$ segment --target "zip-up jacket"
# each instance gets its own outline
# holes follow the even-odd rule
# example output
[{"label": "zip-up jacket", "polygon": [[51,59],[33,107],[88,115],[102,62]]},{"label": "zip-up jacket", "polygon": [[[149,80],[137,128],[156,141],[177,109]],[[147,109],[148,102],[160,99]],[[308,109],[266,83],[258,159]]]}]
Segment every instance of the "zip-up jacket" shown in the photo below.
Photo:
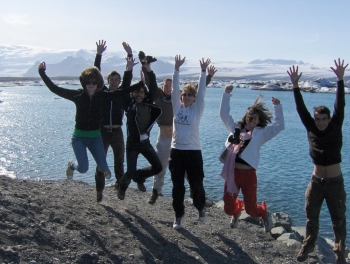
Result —
[{"label": "zip-up jacket", "polygon": [[144,84],[142,81],[129,87],[125,89],[111,92],[105,91],[97,91],[90,97],[85,90],[85,88],[76,90],[68,89],[59,87],[52,82],[43,69],[39,69],[39,74],[45,84],[50,90],[52,92],[61,97],[71,101],[75,103],[76,107],[75,126],[76,129],[88,131],[94,130],[98,130],[100,127],[100,121],[102,117],[102,108],[104,104],[112,99],[114,99],[138,89],[144,86]]},{"label": "zip-up jacket", "polygon": [[153,92],[149,93],[142,103],[137,103],[130,98],[128,102],[126,102],[127,130],[127,136],[129,141],[137,142],[141,141],[140,135],[146,133],[147,133],[148,137],[153,126],[156,122],[162,112],[161,108],[153,103],[154,100],[152,96],[154,90],[159,88],[157,86],[155,74],[154,75],[153,71],[147,73],[150,81],[149,89]]},{"label": "zip-up jacket", "polygon": [[[128,99],[129,98],[129,94],[127,93],[109,101],[103,106],[102,113],[101,127],[105,126],[118,125],[122,125],[123,116],[124,114],[123,101]],[[132,71],[125,71],[123,76],[123,80],[121,86],[117,89],[123,89],[128,87],[131,85],[132,77]],[[96,54],[94,65],[96,67],[101,71],[101,63],[102,55]],[[105,86],[104,85],[103,90],[106,91],[112,91]]]}]

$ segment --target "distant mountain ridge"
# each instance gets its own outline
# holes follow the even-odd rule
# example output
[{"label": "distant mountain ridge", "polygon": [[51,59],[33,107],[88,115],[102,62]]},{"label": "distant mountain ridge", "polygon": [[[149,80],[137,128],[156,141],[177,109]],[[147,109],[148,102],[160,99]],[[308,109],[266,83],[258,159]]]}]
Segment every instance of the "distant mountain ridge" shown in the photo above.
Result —
[{"label": "distant mountain ridge", "polygon": [[[9,46],[0,45],[0,77],[38,77],[37,68],[40,62],[44,61],[47,63],[48,73],[49,77],[66,76],[79,76],[81,71],[87,67],[93,66],[96,53],[96,50],[56,50],[38,47],[13,45]],[[328,68],[324,68],[309,64],[302,61],[278,59],[268,59],[262,60],[259,59],[248,62],[220,61],[212,61],[212,63],[218,70],[216,77],[236,77],[255,79],[288,79],[286,71],[290,65],[302,65],[303,76],[308,76],[311,78],[330,77],[334,77],[334,73]],[[125,70],[126,63],[125,58],[125,51],[112,51],[106,50],[102,58],[101,67],[102,73],[105,77],[110,71],[115,70],[121,73]],[[157,58],[157,62],[152,64],[152,68],[159,77],[171,77],[174,69],[174,58],[171,56],[158,56],[155,54],[150,54]],[[198,76],[199,66],[197,60],[191,60],[187,59],[185,64],[181,68],[181,77],[193,77]],[[139,78],[140,63],[134,67],[134,77]],[[137,51],[133,51],[135,57],[138,62]]]}]

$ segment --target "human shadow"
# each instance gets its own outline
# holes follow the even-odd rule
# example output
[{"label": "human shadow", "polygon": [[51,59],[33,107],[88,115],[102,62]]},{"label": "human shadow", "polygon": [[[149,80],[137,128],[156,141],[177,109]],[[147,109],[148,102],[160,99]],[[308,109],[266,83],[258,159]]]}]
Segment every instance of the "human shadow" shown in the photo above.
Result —
[{"label": "human shadow", "polygon": [[[209,263],[215,259],[215,263],[246,263],[244,264],[257,263],[253,259],[240,248],[238,244],[231,240],[223,236],[218,235],[223,242],[228,245],[231,250],[218,247],[216,251],[213,247],[215,245],[208,245],[185,229],[182,228],[177,231],[188,239],[192,241],[197,247],[188,247],[193,251],[197,252],[205,261]],[[222,251],[220,252],[217,251]]]},{"label": "human shadow", "polygon": [[[136,220],[149,235],[143,234],[140,229],[136,226],[127,218],[122,215],[111,207],[110,206],[102,205],[105,209],[116,217],[119,221],[125,225],[136,238],[145,248],[140,248],[140,250],[146,263],[158,263],[160,259],[163,263],[179,263],[185,260],[190,263],[202,263],[194,257],[182,251],[176,243],[171,242],[163,237],[148,221],[139,216],[133,212],[126,210],[125,212],[136,219]],[[155,259],[158,259],[158,261],[156,262]]]}]

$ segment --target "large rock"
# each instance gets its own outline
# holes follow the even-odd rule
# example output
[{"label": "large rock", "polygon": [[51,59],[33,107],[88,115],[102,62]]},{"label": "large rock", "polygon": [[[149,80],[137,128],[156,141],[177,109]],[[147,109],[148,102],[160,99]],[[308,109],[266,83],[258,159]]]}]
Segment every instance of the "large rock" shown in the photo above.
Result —
[{"label": "large rock", "polygon": [[282,235],[288,232],[286,230],[284,227],[280,226],[281,227],[275,227],[271,229],[270,233],[272,237],[276,239]]},{"label": "large rock", "polygon": [[272,221],[273,227],[277,227],[280,226],[284,227],[287,231],[287,232],[291,232],[292,230],[291,228],[292,224],[292,220],[289,216],[288,214],[282,212],[272,213]]},{"label": "large rock", "polygon": [[306,237],[306,230],[305,226],[293,226],[292,229],[292,231],[298,233],[300,236],[302,240]]},{"label": "large rock", "polygon": [[278,236],[277,241],[280,241],[287,245],[289,247],[295,248],[299,248],[301,245],[302,244],[298,241],[298,237],[293,233],[284,233],[286,234],[282,234],[279,238]]}]

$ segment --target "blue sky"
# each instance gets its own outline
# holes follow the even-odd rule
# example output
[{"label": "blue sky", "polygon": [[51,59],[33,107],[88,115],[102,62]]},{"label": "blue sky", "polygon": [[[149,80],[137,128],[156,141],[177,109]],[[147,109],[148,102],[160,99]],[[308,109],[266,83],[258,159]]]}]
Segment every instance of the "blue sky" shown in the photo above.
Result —
[{"label": "blue sky", "polygon": [[2,1],[0,12],[0,28],[1,36],[0,45],[28,45],[56,49],[95,49],[95,42],[99,39],[106,39],[109,50],[117,51],[122,50],[121,41],[127,41],[134,50],[142,50],[155,56],[172,56],[180,54],[194,60],[207,56],[214,61],[249,61],[255,59],[277,59],[300,60],[321,66],[329,66],[333,64],[333,59],[340,57],[350,62],[350,0],[296,0],[292,1],[278,0],[253,0],[249,1],[227,0],[210,1],[206,0],[178,0],[174,1],[160,0],[122,0],[77,1],[72,0],[48,1]]}]

